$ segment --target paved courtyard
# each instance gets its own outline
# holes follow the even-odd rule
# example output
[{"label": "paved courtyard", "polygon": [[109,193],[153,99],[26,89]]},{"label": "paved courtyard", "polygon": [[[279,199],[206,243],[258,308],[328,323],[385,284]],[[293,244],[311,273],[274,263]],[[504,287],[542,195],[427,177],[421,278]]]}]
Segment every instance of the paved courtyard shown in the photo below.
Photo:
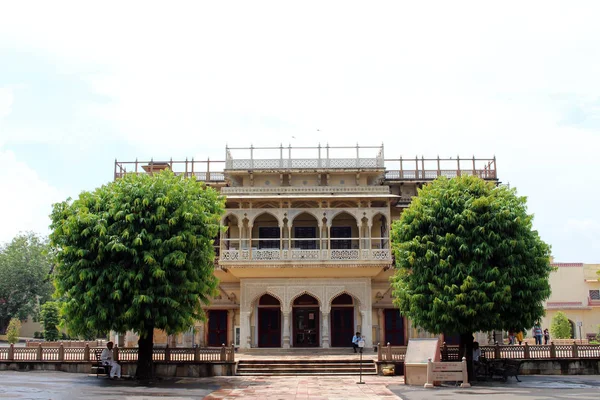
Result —
[{"label": "paved courtyard", "polygon": [[403,385],[403,377],[366,376],[363,385],[356,384],[358,378],[353,376],[335,377],[328,376],[312,377],[297,376],[281,377],[224,377],[193,379],[166,379],[150,385],[141,385],[131,380],[112,381],[105,378],[98,378],[85,375],[53,372],[22,372],[6,371],[0,373],[0,399],[51,399],[56,400],[89,399],[141,400],[160,399],[180,400],[187,399],[259,399],[264,400],[319,399],[326,400],[376,399],[433,400],[437,399],[500,400],[566,399],[595,400],[600,399],[600,376],[523,376],[521,384],[512,379],[507,383],[497,381],[478,383],[471,389],[448,386],[432,389]]},{"label": "paved courtyard", "polygon": [[86,375],[51,372],[20,372],[6,371],[0,373],[0,399],[51,399],[55,400],[88,399],[143,400],[148,399],[223,399],[298,400],[303,399],[318,400],[383,399],[399,399],[386,386],[403,382],[402,377],[390,377],[370,376],[364,377],[364,385],[357,384],[358,377],[351,376],[335,377],[331,376],[309,377],[302,376],[270,377],[223,377],[192,379],[168,379],[146,386],[129,380],[113,381],[103,378],[90,377]]}]

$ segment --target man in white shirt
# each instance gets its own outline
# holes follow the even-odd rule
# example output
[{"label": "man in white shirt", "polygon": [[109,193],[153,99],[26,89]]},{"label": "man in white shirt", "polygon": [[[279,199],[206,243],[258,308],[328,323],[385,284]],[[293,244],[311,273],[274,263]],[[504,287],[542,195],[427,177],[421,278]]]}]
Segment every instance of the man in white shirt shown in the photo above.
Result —
[{"label": "man in white shirt", "polygon": [[114,380],[115,376],[119,379],[121,378],[121,366],[114,360],[113,355],[113,342],[108,342],[106,346],[107,346],[102,352],[101,356],[101,360],[103,365],[110,365],[111,367],[110,374],[110,378]]}]

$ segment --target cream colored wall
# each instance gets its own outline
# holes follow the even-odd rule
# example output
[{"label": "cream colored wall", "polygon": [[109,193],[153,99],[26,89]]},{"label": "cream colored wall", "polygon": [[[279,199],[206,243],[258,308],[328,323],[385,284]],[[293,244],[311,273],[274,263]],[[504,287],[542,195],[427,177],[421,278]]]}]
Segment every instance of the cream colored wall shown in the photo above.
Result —
[{"label": "cream colored wall", "polygon": [[552,292],[548,302],[567,302],[580,301],[587,305],[587,299],[588,295],[586,282],[584,280],[583,267],[559,267],[551,273],[549,281],[552,289]]},{"label": "cream colored wall", "polygon": [[40,332],[40,334],[43,330],[42,324],[38,322],[34,322],[32,318],[30,317],[25,321],[21,321],[21,327],[19,335],[21,337],[27,337],[31,338],[34,337],[34,333],[36,332]]},{"label": "cream colored wall", "polygon": [[[355,174],[329,174],[329,186],[356,186],[356,178]],[[366,177],[364,177],[364,184],[366,184]]]},{"label": "cream colored wall", "polygon": [[[542,320],[542,327],[550,329],[552,318],[556,315],[558,311],[562,311],[567,317],[567,318],[575,323],[576,334],[576,338],[579,339],[579,330],[576,324],[579,320],[582,322],[581,333],[584,340],[589,332],[598,334],[600,322],[600,307],[596,307],[588,310],[576,309],[547,310],[546,315]],[[530,331],[527,335],[531,335]]]},{"label": "cream colored wall", "polygon": [[[568,308],[546,310],[546,314],[542,321],[543,327],[550,328],[551,321],[558,311],[562,311],[571,320],[576,324],[580,320],[583,324],[581,331],[583,338],[589,333],[598,333],[598,325],[600,325],[600,305],[589,306],[588,302],[589,290],[600,289],[600,282],[590,282],[589,279],[594,279],[595,271],[600,270],[600,265],[596,264],[585,264],[582,266],[559,267],[551,273],[549,281],[553,292],[547,302],[581,302],[582,306],[578,309]],[[579,331],[576,326],[577,339],[579,336]]]},{"label": "cream colored wall", "polygon": [[[280,179],[279,175],[275,174],[269,175],[256,175],[255,173],[254,178],[254,186],[257,187],[264,187],[262,186],[271,187],[276,187],[280,186]],[[266,181],[267,182],[268,180],[269,184],[267,185]]]},{"label": "cream colored wall", "polygon": [[317,173],[313,175],[311,174],[303,175],[297,174],[299,175],[292,175],[291,180],[291,186],[319,186],[320,184]]}]

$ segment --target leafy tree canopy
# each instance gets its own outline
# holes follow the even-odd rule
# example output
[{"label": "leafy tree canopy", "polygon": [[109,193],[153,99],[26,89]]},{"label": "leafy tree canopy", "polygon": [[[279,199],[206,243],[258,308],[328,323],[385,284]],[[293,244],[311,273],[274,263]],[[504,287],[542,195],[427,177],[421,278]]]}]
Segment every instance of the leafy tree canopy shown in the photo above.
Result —
[{"label": "leafy tree canopy", "polygon": [[572,338],[572,327],[566,315],[562,311],[558,311],[552,319],[551,322],[550,332],[553,338],[560,339],[568,339]]},{"label": "leafy tree canopy", "polygon": [[57,341],[59,338],[59,330],[58,328],[61,322],[60,315],[60,310],[59,303],[51,301],[42,305],[40,315],[40,320],[44,328],[44,332],[43,335],[45,340],[50,341]]},{"label": "leafy tree canopy", "polygon": [[39,309],[38,305],[50,299],[53,291],[52,284],[48,276],[51,269],[51,265],[47,242],[33,233],[24,233],[15,237],[10,243],[0,246],[0,332],[4,332],[11,318],[18,318],[23,321],[29,316],[37,316]]},{"label": "leafy tree canopy", "polygon": [[551,269],[549,258],[550,249],[532,228],[532,216],[527,214],[526,198],[517,196],[515,190],[473,177],[460,177],[451,179],[440,178],[425,186],[391,229],[397,269],[392,281],[395,304],[417,325],[433,333],[468,333],[498,329],[519,330],[532,326],[544,313],[542,301],[550,296],[549,276]]},{"label": "leafy tree canopy", "polygon": [[162,329],[171,334],[188,330],[196,320],[204,318],[202,304],[208,304],[210,296],[214,294],[217,282],[213,274],[214,249],[212,240],[218,235],[220,218],[224,210],[224,201],[216,191],[194,180],[176,176],[169,170],[151,175],[131,173],[92,192],[83,192],[77,200],[55,204],[52,215],[51,244],[57,248],[57,265],[55,271],[55,283],[58,295],[64,299],[64,312],[70,332],[83,335],[91,331],[136,331],[140,336],[140,354],[138,364],[138,375],[147,373],[151,359],[152,332],[154,328]]}]

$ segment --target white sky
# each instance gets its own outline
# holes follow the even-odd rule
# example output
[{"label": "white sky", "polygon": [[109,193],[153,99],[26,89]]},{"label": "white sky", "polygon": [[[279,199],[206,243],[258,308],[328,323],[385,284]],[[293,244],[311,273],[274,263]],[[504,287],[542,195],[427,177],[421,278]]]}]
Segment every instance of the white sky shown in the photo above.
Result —
[{"label": "white sky", "polygon": [[600,213],[597,206],[600,164],[597,154],[600,144],[600,2],[533,2],[356,2],[348,1],[260,2],[109,2],[52,2],[6,1],[0,3],[0,194],[0,242],[10,240],[18,231],[31,230],[46,234],[51,204],[110,181],[115,157],[120,160],[182,158],[189,157],[223,159],[225,143],[234,146],[287,144],[378,145],[385,142],[386,156],[497,157],[499,177],[529,198],[529,210],[536,215],[535,225],[559,261],[600,262]]}]

